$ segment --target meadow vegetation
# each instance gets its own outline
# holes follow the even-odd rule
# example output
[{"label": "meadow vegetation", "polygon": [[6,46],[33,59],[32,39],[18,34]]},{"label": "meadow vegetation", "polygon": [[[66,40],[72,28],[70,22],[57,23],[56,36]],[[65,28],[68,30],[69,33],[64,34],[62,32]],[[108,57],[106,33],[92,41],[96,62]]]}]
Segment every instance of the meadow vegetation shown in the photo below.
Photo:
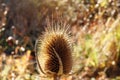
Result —
[{"label": "meadow vegetation", "polygon": [[67,22],[70,26],[71,32],[71,36],[73,44],[73,68],[71,72],[76,72],[76,73],[72,75],[67,77],[67,80],[84,80],[82,79],[89,80],[119,80],[120,78],[120,1],[118,0],[43,0],[0,0],[0,80],[37,80],[40,78],[39,73],[37,70],[35,56],[35,52],[34,48],[35,42],[38,37],[42,32],[47,25],[47,24],[46,20],[49,16],[50,20],[58,21],[62,18],[63,22]]}]

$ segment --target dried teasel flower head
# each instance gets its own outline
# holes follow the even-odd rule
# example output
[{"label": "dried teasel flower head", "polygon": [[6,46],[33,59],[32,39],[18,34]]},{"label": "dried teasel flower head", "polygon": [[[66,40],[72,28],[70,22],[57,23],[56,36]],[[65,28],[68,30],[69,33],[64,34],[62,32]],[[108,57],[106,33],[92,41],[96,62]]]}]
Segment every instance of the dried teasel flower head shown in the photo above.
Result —
[{"label": "dried teasel flower head", "polygon": [[[40,69],[42,73],[48,76],[52,76],[57,75],[57,76],[66,75],[71,71],[72,67],[72,54],[70,37],[69,28],[68,30],[69,25],[63,24],[62,25],[58,23],[56,24],[51,26],[51,25],[44,30],[46,31],[42,33],[44,34],[38,38],[36,45],[36,53],[37,53],[36,55],[38,64]],[[56,27],[53,27],[54,26]]]}]

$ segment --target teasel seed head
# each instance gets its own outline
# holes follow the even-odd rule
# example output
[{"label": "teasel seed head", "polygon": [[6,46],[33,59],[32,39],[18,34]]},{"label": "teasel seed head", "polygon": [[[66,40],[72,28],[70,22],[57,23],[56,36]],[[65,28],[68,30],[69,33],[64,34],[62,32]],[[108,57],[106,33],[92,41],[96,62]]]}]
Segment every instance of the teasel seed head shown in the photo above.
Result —
[{"label": "teasel seed head", "polygon": [[48,76],[52,76],[57,75],[57,76],[66,75],[71,71],[72,67],[72,50],[70,37],[69,28],[68,30],[69,25],[64,25],[56,24],[55,27],[51,26],[53,27],[48,26],[50,27],[45,28],[45,32],[43,32],[42,36],[39,37],[36,44],[36,55],[38,64],[40,69],[42,73]]}]

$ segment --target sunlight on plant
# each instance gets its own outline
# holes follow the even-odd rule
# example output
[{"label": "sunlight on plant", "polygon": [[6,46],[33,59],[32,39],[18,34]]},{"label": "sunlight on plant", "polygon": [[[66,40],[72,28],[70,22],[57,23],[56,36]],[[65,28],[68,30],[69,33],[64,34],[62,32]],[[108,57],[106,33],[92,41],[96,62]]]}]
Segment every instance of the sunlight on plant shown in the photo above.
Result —
[{"label": "sunlight on plant", "polygon": [[47,24],[45,21],[47,17],[53,18],[55,21],[60,19],[57,17],[63,17],[64,21],[69,23],[71,27],[71,37],[73,41],[73,68],[71,72],[76,73],[74,74],[66,77],[66,80],[83,80],[81,79],[90,80],[119,80],[120,78],[120,23],[120,1],[118,0],[63,0],[28,0],[0,0],[0,80],[40,80],[40,75],[36,69],[36,62],[34,53],[35,53],[34,49],[34,45],[37,38],[42,32],[46,26]]}]

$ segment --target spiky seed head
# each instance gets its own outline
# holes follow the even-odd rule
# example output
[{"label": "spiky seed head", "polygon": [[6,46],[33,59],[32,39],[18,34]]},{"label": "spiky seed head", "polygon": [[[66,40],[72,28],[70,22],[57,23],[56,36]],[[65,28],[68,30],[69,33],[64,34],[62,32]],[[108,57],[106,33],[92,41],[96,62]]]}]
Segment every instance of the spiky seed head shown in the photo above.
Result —
[{"label": "spiky seed head", "polygon": [[38,41],[36,45],[36,51],[38,59],[40,65],[42,70],[43,70],[45,74],[50,75],[65,75],[69,73],[71,71],[72,67],[72,55],[71,44],[69,32],[67,28],[68,27],[70,26],[62,27],[57,25],[56,27],[48,27],[44,30],[46,31],[42,33],[44,34],[38,38]]}]

